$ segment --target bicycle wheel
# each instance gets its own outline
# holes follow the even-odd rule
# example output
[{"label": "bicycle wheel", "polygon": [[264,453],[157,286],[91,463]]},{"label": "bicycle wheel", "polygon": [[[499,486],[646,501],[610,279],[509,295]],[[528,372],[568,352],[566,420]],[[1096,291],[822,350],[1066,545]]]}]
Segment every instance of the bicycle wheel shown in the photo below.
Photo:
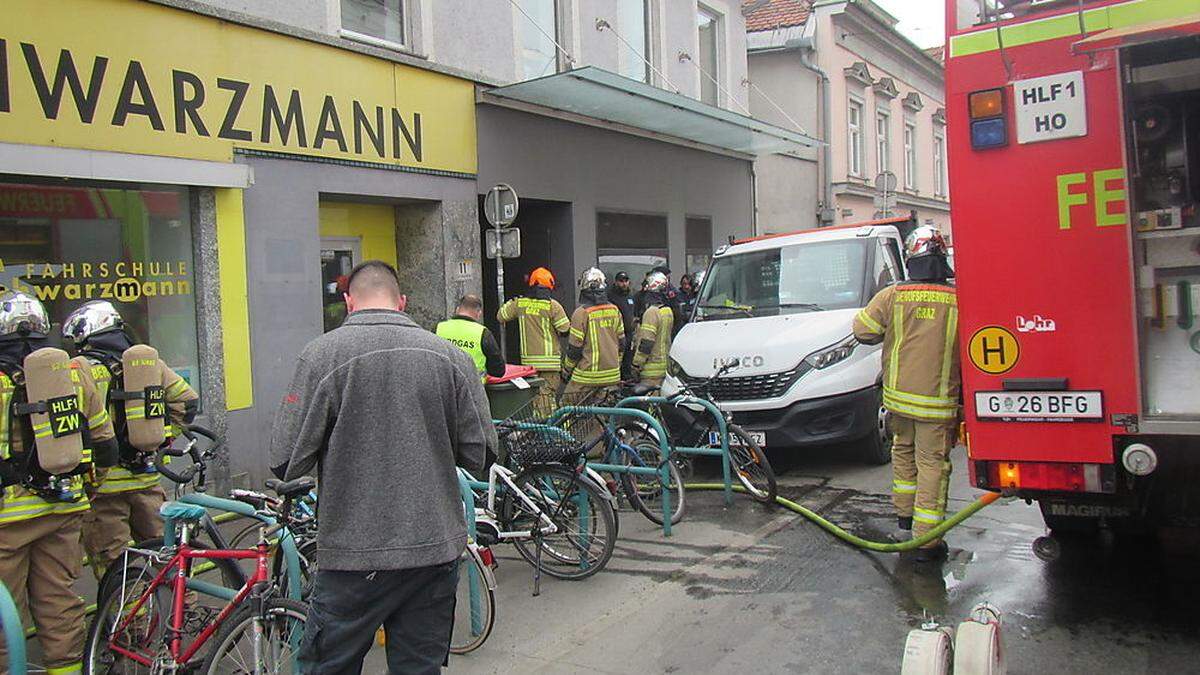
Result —
[{"label": "bicycle wheel", "polygon": [[[531,531],[546,527],[540,516],[548,517],[557,530],[541,538],[541,570],[556,578],[576,580],[588,577],[602,569],[611,557],[615,543],[613,509],[595,487],[580,478],[575,471],[560,465],[535,465],[527,468],[515,477],[514,482],[521,491],[537,508],[533,509],[507,491],[502,504],[502,520],[510,531]],[[513,540],[519,554],[532,564],[537,564],[537,547],[533,536]]]},{"label": "bicycle wheel", "polygon": [[462,655],[478,649],[488,638],[494,626],[496,605],[495,592],[490,582],[491,578],[480,557],[469,546],[459,558],[459,572],[454,623],[450,648],[450,653]]},{"label": "bicycle wheel", "polygon": [[[631,505],[653,522],[659,525],[663,524],[661,481],[658,476],[625,473],[621,475],[622,488]],[[657,467],[662,463],[662,454],[658,443],[650,437],[643,437],[639,439],[629,438],[624,441],[635,449],[636,455],[624,450],[621,451],[621,463],[626,466]],[[668,464],[669,480],[668,487],[672,506],[671,524],[677,523],[682,519],[685,508],[685,494],[682,476],[678,467],[673,461]]]},{"label": "bicycle wheel", "polygon": [[[215,645],[201,670],[208,675],[258,673],[300,673],[297,658],[307,616],[307,607],[302,603],[282,598],[271,598],[265,601],[261,635],[256,632],[255,623],[259,616],[250,602],[238,610],[227,620],[215,639]],[[262,639],[257,651],[255,644],[256,634]],[[260,655],[256,664],[255,653]]]},{"label": "bicycle wheel", "polygon": [[764,452],[748,433],[737,424],[730,424],[728,428],[730,439],[729,447],[732,473],[745,488],[750,496],[757,501],[767,504],[774,504],[777,491],[776,477]]},{"label": "bicycle wheel", "polygon": [[97,610],[88,628],[83,657],[84,672],[90,675],[114,674],[131,675],[150,673],[151,669],[112,649],[113,643],[140,656],[153,659],[163,647],[172,600],[169,586],[164,585],[155,590],[138,610],[135,618],[122,628],[130,612],[149,586],[159,570],[144,558],[137,558],[124,564],[113,564],[103,578],[111,592],[98,596]]}]

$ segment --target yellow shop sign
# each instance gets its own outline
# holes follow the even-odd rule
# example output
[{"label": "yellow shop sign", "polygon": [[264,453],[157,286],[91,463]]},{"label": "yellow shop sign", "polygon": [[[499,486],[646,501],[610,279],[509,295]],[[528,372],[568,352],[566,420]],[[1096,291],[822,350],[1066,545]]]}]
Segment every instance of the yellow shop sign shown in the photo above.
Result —
[{"label": "yellow shop sign", "polygon": [[57,146],[226,161],[231,161],[235,149],[294,154],[468,174],[476,172],[474,89],[470,81],[137,0],[7,0],[0,28],[0,142]]}]

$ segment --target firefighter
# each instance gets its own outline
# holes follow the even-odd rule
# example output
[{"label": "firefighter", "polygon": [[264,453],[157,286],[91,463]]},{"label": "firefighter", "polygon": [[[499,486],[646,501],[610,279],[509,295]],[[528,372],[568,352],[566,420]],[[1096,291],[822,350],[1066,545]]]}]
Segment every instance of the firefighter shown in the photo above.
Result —
[{"label": "firefighter", "polygon": [[590,268],[580,278],[580,305],[571,316],[567,352],[563,364],[562,379],[568,384],[567,391],[578,392],[596,388],[608,387],[620,384],[620,370],[625,329],[620,310],[608,301],[606,294],[606,278],[598,268]]},{"label": "firefighter", "polygon": [[562,366],[560,336],[566,335],[570,327],[570,321],[562,305],[550,295],[557,283],[550,269],[539,267],[531,272],[528,282],[531,290],[528,296],[515,298],[505,303],[498,312],[498,319],[502,324],[515,320],[519,321],[521,361],[523,365],[535,368],[542,379],[547,391],[556,391],[560,387],[559,372]]},{"label": "firefighter", "polygon": [[[90,510],[84,517],[83,542],[95,577],[99,580],[109,565],[118,558],[129,541],[138,542],[163,536],[163,523],[158,511],[166,499],[154,463],[155,451],[175,435],[172,427],[190,424],[198,411],[198,395],[183,378],[164,363],[153,348],[135,343],[116,308],[109,301],[91,301],[82,305],[70,314],[63,323],[62,334],[86,361],[116,432],[119,454],[118,466],[101,472]],[[151,400],[160,393],[161,400]]]},{"label": "firefighter", "polygon": [[[0,431],[0,476],[4,480],[0,507],[0,580],[10,589],[21,612],[31,615],[40,640],[48,673],[62,675],[80,672],[85,628],[84,602],[72,588],[82,568],[81,527],[90,502],[87,493],[94,468],[115,465],[119,453],[114,431],[85,358],[70,360],[64,351],[47,347],[51,323],[42,304],[31,295],[14,291],[0,292],[0,406],[4,427]],[[0,672],[7,659],[0,642]]]},{"label": "firefighter", "polygon": [[659,387],[665,377],[675,322],[675,316],[664,295],[669,285],[669,281],[665,274],[653,271],[647,278],[643,295],[643,301],[646,307],[641,318],[635,345],[636,353],[632,360],[634,377],[643,385]]},{"label": "firefighter", "polygon": [[[948,281],[952,276],[943,235],[933,227],[924,226],[916,228],[904,241],[909,280],[882,289],[854,319],[854,334],[863,344],[883,344],[883,402],[890,415],[893,438],[893,498],[901,530],[911,529],[917,538],[945,520],[951,464],[950,451],[955,442],[959,413],[961,382],[956,291]],[[939,539],[916,551],[918,561],[938,560],[948,551],[945,542]]]},{"label": "firefighter", "polygon": [[482,379],[486,380],[487,375],[498,378],[504,376],[506,369],[505,361],[498,344],[490,330],[482,324],[483,302],[479,296],[469,294],[462,297],[456,307],[455,314],[451,319],[439,323],[436,328],[436,335],[452,342],[471,357]]}]

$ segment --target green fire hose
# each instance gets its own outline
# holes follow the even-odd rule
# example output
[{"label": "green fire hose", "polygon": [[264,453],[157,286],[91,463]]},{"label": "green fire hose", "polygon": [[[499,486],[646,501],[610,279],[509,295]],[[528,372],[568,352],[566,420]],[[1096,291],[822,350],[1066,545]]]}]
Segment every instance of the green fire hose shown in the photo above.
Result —
[{"label": "green fire hose", "polygon": [[[974,502],[951,516],[936,527],[923,535],[907,541],[894,543],[874,542],[860,538],[835,525],[813,511],[795,502],[777,495],[775,501],[786,508],[807,518],[826,531],[853,546],[877,552],[888,553],[910,551],[930,543],[942,537],[945,533],[982,509],[1000,499],[1002,494],[987,491]],[[724,491],[724,485],[720,483],[688,483],[683,486],[688,490],[703,490]],[[746,493],[746,488],[735,484],[734,491]]]}]

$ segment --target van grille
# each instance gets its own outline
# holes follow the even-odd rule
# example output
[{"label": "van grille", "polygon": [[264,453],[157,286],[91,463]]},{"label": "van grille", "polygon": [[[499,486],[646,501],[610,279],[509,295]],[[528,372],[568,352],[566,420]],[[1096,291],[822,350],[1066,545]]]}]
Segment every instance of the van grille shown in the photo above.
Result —
[{"label": "van grille", "polygon": [[[799,365],[790,370],[777,373],[740,377],[723,377],[718,379],[709,386],[709,391],[717,401],[739,401],[767,399],[780,397],[801,377],[812,368],[807,362],[802,361]],[[696,378],[688,376],[684,379],[691,386],[703,384],[706,378]]]}]

